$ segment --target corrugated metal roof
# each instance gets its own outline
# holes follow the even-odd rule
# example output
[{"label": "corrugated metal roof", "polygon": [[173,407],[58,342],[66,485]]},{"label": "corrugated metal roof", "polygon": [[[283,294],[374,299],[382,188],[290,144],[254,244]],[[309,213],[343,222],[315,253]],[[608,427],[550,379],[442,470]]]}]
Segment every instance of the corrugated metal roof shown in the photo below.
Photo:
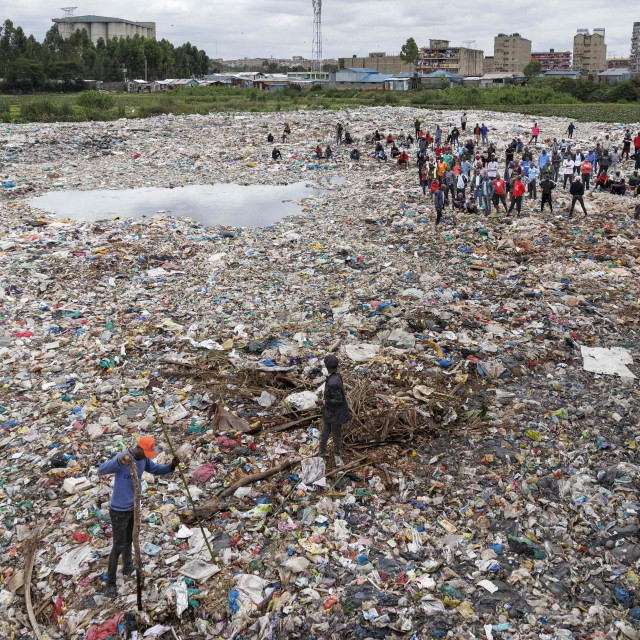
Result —
[{"label": "corrugated metal roof", "polygon": [[[117,18],[92,15],[87,15],[83,16],[74,16],[69,18],[69,22],[76,23],[91,23],[95,22],[100,23],[124,23],[147,28],[150,28],[149,24],[146,24],[129,20]],[[67,22],[67,18],[55,18],[51,20],[55,23]]]},{"label": "corrugated metal roof", "polygon": [[431,78],[441,78],[458,79],[462,79],[463,76],[451,73],[445,70],[437,70],[431,73],[430,73],[422,77]]},{"label": "corrugated metal roof", "polygon": [[358,78],[356,82],[375,83],[383,83],[384,81],[393,77],[393,74],[381,74],[377,72],[369,74],[363,78]]},{"label": "corrugated metal roof", "polygon": [[346,70],[359,73],[379,73],[376,70],[368,68],[353,68],[345,67],[344,71],[345,70]]},{"label": "corrugated metal roof", "polygon": [[616,69],[609,69],[598,74],[600,76],[614,76],[633,75],[629,68],[618,68]]}]

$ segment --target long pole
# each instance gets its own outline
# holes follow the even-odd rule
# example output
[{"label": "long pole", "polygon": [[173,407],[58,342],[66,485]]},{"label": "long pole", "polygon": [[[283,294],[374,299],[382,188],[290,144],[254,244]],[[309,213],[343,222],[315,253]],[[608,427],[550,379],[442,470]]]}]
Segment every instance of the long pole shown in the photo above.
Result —
[{"label": "long pole", "polygon": [[[212,561],[215,562],[215,557],[208,538],[198,513],[194,502],[192,498],[187,480],[183,472],[180,463],[177,468],[186,490],[187,495],[197,521],[210,554]],[[165,425],[163,420],[160,414],[148,388],[146,390],[147,396],[154,410],[157,419],[161,426],[163,433],[173,456],[176,457],[176,453]]]},{"label": "long pole", "polygon": [[127,464],[130,471],[134,489],[134,515],[133,538],[133,543],[136,556],[135,562],[136,566],[136,577],[137,605],[138,611],[142,611],[142,564],[139,538],[140,528],[140,492],[139,479],[135,463],[131,455],[126,455]]}]

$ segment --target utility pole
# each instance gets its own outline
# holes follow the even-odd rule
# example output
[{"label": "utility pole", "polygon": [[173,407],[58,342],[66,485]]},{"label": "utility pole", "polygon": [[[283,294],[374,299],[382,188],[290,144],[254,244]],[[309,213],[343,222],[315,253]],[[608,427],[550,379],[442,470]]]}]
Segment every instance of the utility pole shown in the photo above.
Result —
[{"label": "utility pole", "polygon": [[144,77],[146,83],[148,81],[147,72],[148,71],[147,60],[146,56],[145,55],[144,62],[145,67],[144,76]]}]

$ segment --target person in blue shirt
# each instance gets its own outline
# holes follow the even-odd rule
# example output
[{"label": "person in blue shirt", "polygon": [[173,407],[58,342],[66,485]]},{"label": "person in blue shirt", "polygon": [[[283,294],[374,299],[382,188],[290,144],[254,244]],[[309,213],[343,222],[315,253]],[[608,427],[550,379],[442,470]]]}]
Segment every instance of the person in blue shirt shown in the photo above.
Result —
[{"label": "person in blue shirt", "polygon": [[484,144],[488,144],[488,130],[487,126],[483,123],[481,129],[482,143]]},{"label": "person in blue shirt", "polygon": [[103,475],[114,474],[114,482],[110,510],[110,516],[113,532],[113,539],[111,552],[109,558],[105,596],[112,598],[117,597],[116,578],[119,556],[123,555],[123,576],[132,575],[134,568],[132,557],[132,550],[134,515],[134,486],[128,463],[132,458],[136,467],[139,484],[143,471],[156,475],[163,475],[172,473],[181,461],[175,456],[169,465],[159,465],[153,462],[152,458],[156,457],[155,439],[151,436],[145,434],[138,441],[136,446],[113,457],[99,467],[98,472]]},{"label": "person in blue shirt", "polygon": [[530,168],[533,164],[528,160],[523,160],[520,164],[521,167],[525,176],[529,175]]},{"label": "person in blue shirt", "polygon": [[470,172],[471,169],[473,165],[468,161],[470,160],[466,159],[462,162],[461,167],[462,171],[466,174],[465,175],[469,176]]},{"label": "person in blue shirt", "polygon": [[537,179],[540,173],[540,171],[534,165],[530,167],[528,174],[528,194],[530,199],[537,199]]}]

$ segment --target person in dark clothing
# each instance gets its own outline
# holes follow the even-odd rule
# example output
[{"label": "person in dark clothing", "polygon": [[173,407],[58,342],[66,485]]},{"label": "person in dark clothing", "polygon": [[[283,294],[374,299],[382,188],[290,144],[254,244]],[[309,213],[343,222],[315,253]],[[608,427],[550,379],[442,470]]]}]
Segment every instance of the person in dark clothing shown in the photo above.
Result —
[{"label": "person in dark clothing", "polygon": [[400,154],[401,153],[395,143],[393,143],[390,153],[392,158],[394,159],[398,157]]},{"label": "person in dark clothing", "polygon": [[133,459],[137,472],[139,482],[144,471],[156,475],[165,475],[173,472],[181,461],[175,456],[169,465],[159,465],[150,460],[156,456],[155,440],[152,436],[144,435],[138,441],[136,446],[120,453],[105,462],[99,467],[98,472],[103,475],[110,474],[115,475],[111,504],[109,511],[113,530],[113,542],[108,564],[107,581],[105,592],[106,597],[115,598],[117,594],[116,579],[119,556],[123,555],[123,576],[131,575],[134,570],[132,555],[132,548],[134,517],[134,484],[128,464],[129,460]]},{"label": "person in dark clothing", "polygon": [[419,119],[416,119],[414,123],[415,134],[416,138],[418,138],[420,133],[421,127],[421,123]]},{"label": "person in dark clothing", "polygon": [[611,165],[611,159],[608,152],[604,151],[599,163],[599,167],[597,175],[599,176],[603,173],[608,173],[609,169]]},{"label": "person in dark clothing", "polygon": [[274,141],[274,137],[270,132],[267,137],[267,139],[268,143],[272,143]]},{"label": "person in dark clothing", "polygon": [[274,148],[271,155],[273,160],[278,160],[282,158],[282,155],[280,151],[277,147],[274,147]]},{"label": "person in dark clothing", "polygon": [[346,131],[345,134],[344,143],[345,145],[349,145],[353,144],[353,139],[349,131]]},{"label": "person in dark clothing", "polygon": [[572,139],[575,128],[574,124],[572,123],[569,124],[567,131],[569,139]]},{"label": "person in dark clothing", "polygon": [[478,207],[476,203],[475,199],[473,195],[470,195],[469,200],[465,203],[464,208],[465,212],[474,214],[478,213]]},{"label": "person in dark clothing", "polygon": [[584,195],[584,185],[578,176],[576,176],[573,181],[570,188],[570,193],[572,196],[572,201],[570,209],[569,216],[573,216],[573,212],[576,202],[580,202],[585,216],[587,215],[587,211],[585,206],[583,197]]},{"label": "person in dark clothing", "polygon": [[329,144],[328,144],[325,151],[325,155],[326,159],[331,159],[333,155],[333,152]]},{"label": "person in dark clothing", "polygon": [[445,197],[445,191],[446,187],[443,183],[438,190],[434,194],[434,203],[436,210],[436,219],[435,223],[437,226],[440,222],[442,217],[442,213],[444,209],[446,200]]},{"label": "person in dark clothing", "polygon": [[541,213],[544,209],[545,203],[548,203],[550,209],[553,214],[552,192],[556,185],[556,183],[552,180],[547,177],[540,182],[540,186],[542,194],[541,205]]},{"label": "person in dark clothing", "polygon": [[326,457],[326,448],[330,434],[333,440],[335,463],[338,468],[344,465],[341,456],[342,434],[342,425],[350,421],[351,413],[346,396],[341,375],[337,372],[339,364],[337,357],[331,354],[324,358],[324,363],[328,373],[325,384],[323,401],[318,401],[322,406],[323,428],[321,432],[319,443],[319,457]]},{"label": "person in dark clothing", "polygon": [[460,133],[457,127],[454,126],[450,134],[451,142],[452,144],[457,146],[459,143],[459,137]]},{"label": "person in dark clothing", "polygon": [[355,148],[351,151],[350,156],[350,157],[352,160],[359,161],[360,159],[360,153],[358,149],[356,148]]}]

